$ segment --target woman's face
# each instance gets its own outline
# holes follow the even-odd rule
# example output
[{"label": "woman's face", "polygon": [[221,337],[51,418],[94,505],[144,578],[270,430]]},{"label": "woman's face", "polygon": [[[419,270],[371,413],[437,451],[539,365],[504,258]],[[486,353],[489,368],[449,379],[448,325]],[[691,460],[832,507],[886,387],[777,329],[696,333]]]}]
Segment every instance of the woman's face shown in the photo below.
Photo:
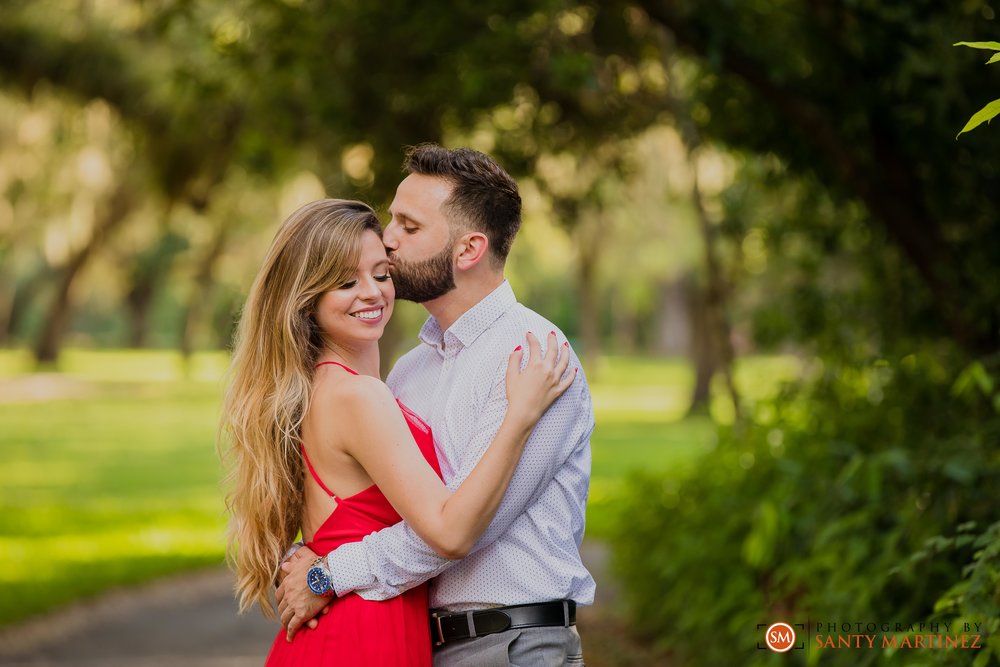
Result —
[{"label": "woman's face", "polygon": [[395,292],[388,270],[388,259],[381,239],[374,231],[365,231],[362,237],[361,254],[356,273],[348,282],[323,294],[318,303],[315,316],[318,324],[325,337],[334,345],[352,347],[360,343],[380,340],[393,308]]}]

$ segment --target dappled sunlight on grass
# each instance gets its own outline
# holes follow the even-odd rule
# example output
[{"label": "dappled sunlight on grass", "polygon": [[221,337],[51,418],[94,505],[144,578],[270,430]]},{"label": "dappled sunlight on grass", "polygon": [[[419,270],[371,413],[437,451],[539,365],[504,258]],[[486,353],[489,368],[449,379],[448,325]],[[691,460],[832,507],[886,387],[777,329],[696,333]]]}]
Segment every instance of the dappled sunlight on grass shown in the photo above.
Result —
[{"label": "dappled sunlight on grass", "polygon": [[138,379],[149,382],[172,382],[187,379],[198,381],[221,381],[227,367],[228,357],[224,352],[194,354],[187,367],[181,355],[171,352],[152,352],[141,350],[106,350],[98,351],[68,350],[63,354],[59,369],[70,375],[100,381],[134,381]]},{"label": "dappled sunlight on grass", "polygon": [[13,376],[31,371],[31,354],[26,350],[0,350],[0,378]]},{"label": "dappled sunlight on grass", "polygon": [[653,421],[673,421],[683,418],[687,410],[690,397],[683,386],[618,387],[597,385],[593,387],[592,396],[596,416],[599,422]]},{"label": "dappled sunlight on grass", "polygon": [[4,485],[9,491],[19,487],[37,488],[42,487],[66,487],[80,484],[86,473],[85,468],[75,463],[68,461],[35,461],[22,460],[6,462],[4,466]]},{"label": "dappled sunlight on grass", "polygon": [[45,562],[47,558],[41,560],[27,559],[20,563],[16,562],[0,576],[0,580],[16,580],[22,577],[41,579],[50,578],[62,567],[80,567],[99,560],[148,555],[196,555],[218,553],[220,544],[220,526],[211,526],[195,529],[190,526],[180,525],[148,526],[138,530],[126,530],[118,527],[87,533],[66,532],[46,537],[34,536],[30,539],[8,538],[0,539],[0,549],[15,556],[29,557],[33,554],[58,554],[59,568],[52,567]]},{"label": "dappled sunlight on grass", "polygon": [[[738,359],[735,365],[734,378],[744,409],[752,408],[757,401],[773,396],[780,384],[792,381],[800,377],[804,369],[803,362],[797,357],[790,355],[781,356],[751,357]],[[716,377],[713,382],[713,389],[710,410],[713,419],[722,424],[732,424],[734,414],[732,402],[725,388],[722,378]]]},{"label": "dappled sunlight on grass", "polygon": [[[70,377],[102,382],[175,382],[185,380],[200,382],[219,382],[223,380],[229,361],[228,353],[222,352],[200,352],[193,354],[186,364],[179,352],[155,350],[94,350],[67,348],[61,354],[58,364],[40,369],[47,373],[56,373]],[[0,355],[0,378],[32,373],[36,371],[31,355],[27,350],[1,350]]]},{"label": "dappled sunlight on grass", "polygon": [[[6,478],[0,492],[0,578],[6,595],[0,597],[0,622],[11,621],[85,595],[196,565],[223,562],[225,520],[215,439],[226,357],[220,354],[196,355],[187,376],[179,355],[169,352],[106,351],[68,351],[59,367],[64,372],[26,375],[31,365],[17,352],[0,352],[1,385],[42,378],[54,387],[51,400],[4,401],[0,392],[0,412],[4,425],[0,462]],[[85,395],[67,395],[59,386],[77,386],[86,382]]]}]

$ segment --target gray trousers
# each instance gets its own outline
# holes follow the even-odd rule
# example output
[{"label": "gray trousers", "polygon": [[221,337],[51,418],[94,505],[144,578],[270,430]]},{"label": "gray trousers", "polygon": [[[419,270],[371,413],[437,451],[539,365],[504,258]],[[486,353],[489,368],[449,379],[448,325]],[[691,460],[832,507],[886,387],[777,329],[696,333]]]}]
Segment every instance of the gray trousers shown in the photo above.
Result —
[{"label": "gray trousers", "polygon": [[447,643],[434,651],[433,667],[556,667],[566,665],[584,667],[580,637],[575,626],[564,627],[547,627],[516,629],[476,638]]}]

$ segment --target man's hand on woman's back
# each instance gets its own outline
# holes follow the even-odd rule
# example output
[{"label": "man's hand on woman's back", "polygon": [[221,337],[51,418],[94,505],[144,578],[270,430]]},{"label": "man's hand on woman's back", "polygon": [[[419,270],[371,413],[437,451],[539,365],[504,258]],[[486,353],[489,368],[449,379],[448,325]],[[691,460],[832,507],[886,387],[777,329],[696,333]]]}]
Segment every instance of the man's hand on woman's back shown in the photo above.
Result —
[{"label": "man's hand on woman's back", "polygon": [[317,556],[310,548],[302,546],[280,565],[277,575],[278,585],[276,597],[280,619],[287,632],[287,641],[291,640],[304,623],[309,629],[315,629],[318,624],[317,616],[328,611],[331,600],[314,594],[309,590],[306,580],[306,574]]}]

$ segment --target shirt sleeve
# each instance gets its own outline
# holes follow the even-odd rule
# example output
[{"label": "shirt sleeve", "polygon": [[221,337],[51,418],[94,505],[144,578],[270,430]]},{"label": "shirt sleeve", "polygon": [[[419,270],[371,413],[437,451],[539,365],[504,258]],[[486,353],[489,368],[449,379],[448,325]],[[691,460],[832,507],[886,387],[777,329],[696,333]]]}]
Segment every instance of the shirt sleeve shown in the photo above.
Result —
[{"label": "shirt sleeve", "polygon": [[[509,487],[492,522],[470,553],[474,553],[492,543],[505,533],[512,523],[538,498],[559,468],[576,448],[586,445],[594,426],[589,390],[582,371],[570,388],[546,412],[530,436]],[[362,541],[342,545],[326,557],[337,596],[353,592],[368,600],[384,600],[395,596],[440,574],[457,561],[450,561],[439,556],[406,524],[402,522],[366,536]],[[499,381],[493,385],[476,422],[473,439],[460,452],[461,460],[452,462],[456,475],[446,483],[454,491],[470,473],[492,442],[506,413],[505,364]],[[571,366],[580,366],[575,354],[571,359]]]}]

